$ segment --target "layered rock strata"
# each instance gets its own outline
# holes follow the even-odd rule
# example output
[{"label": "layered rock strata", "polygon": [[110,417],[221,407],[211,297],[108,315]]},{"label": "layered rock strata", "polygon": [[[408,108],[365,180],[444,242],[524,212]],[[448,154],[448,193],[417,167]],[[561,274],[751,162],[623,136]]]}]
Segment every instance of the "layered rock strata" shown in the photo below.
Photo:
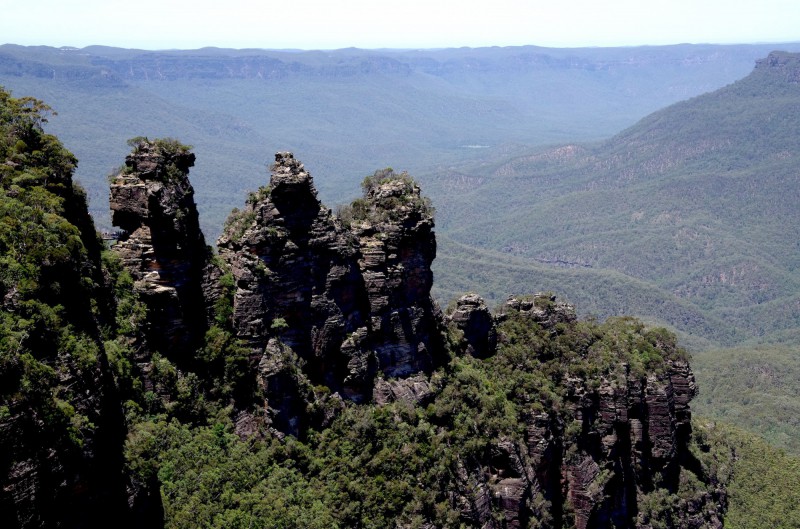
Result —
[{"label": "layered rock strata", "polygon": [[351,401],[371,401],[375,377],[403,377],[432,369],[436,362],[431,351],[442,351],[431,346],[442,318],[430,296],[432,277],[430,265],[435,255],[432,216],[423,209],[419,189],[409,179],[385,178],[369,189],[357,204],[358,214],[339,219],[319,202],[312,177],[291,153],[277,153],[269,185],[251,194],[243,210],[232,213],[218,242],[220,256],[229,266],[236,282],[233,304],[233,327],[239,338],[249,345],[256,355],[264,351],[270,338],[278,338],[304,361],[303,371],[313,384],[323,384]]},{"label": "layered rock strata", "polygon": [[370,345],[376,356],[381,374],[386,377],[404,377],[420,371],[429,371],[442,359],[435,356],[443,350],[440,333],[443,316],[430,295],[433,279],[431,266],[436,254],[436,245],[432,209],[421,194],[420,188],[405,174],[396,174],[388,170],[378,172],[364,181],[364,199],[354,202],[351,229],[361,250],[358,263],[365,284],[370,310]]},{"label": "layered rock strata", "polygon": [[135,289],[148,308],[146,335],[149,350],[165,353],[180,364],[189,363],[207,328],[209,308],[213,303],[204,293],[204,286],[213,284],[208,279],[211,254],[200,229],[193,189],[188,179],[189,168],[194,165],[195,155],[185,147],[172,140],[141,140],[136,141],[133,152],[127,156],[123,170],[113,178],[110,188],[110,202],[113,224],[122,230],[119,240],[112,248],[135,281]]},{"label": "layered rock strata", "polygon": [[[233,280],[230,329],[249,350],[257,402],[237,403],[237,432],[247,435],[267,426],[276,436],[300,435],[309,424],[328,424],[344,400],[382,404],[398,401],[424,405],[436,398],[437,387],[427,375],[447,360],[443,316],[431,298],[431,265],[436,252],[431,209],[410,177],[383,170],[364,180],[364,196],[334,214],[319,202],[311,175],[291,153],[277,153],[269,185],[251,193],[243,209],[232,214],[218,243],[220,258]],[[561,371],[559,407],[544,409],[535,401],[522,417],[522,438],[499,438],[482,459],[458,461],[451,499],[467,525],[489,529],[525,527],[535,521],[542,527],[650,527],[648,513],[639,509],[652,494],[671,493],[677,502],[678,527],[719,527],[725,492],[706,489],[678,495],[683,473],[697,470],[687,446],[691,432],[689,402],[697,390],[688,364],[669,351],[669,340],[654,346],[667,358],[662,369],[646,372],[619,361],[596,379]],[[136,281],[136,289],[160,321],[152,322],[148,341],[191,352],[199,337],[191,332],[209,326],[209,308],[221,294],[221,270],[212,266],[199,229],[186,173],[194,158],[180,149],[166,153],[144,143],[127,159],[128,170],[117,177],[111,190],[115,222],[127,232],[115,249]],[[493,316],[479,296],[469,293],[458,300],[447,319],[458,352],[485,360],[498,352],[503,321],[522,317],[545,343],[577,324],[574,308],[549,294],[509,299],[499,314]],[[251,409],[264,407],[265,425]],[[563,361],[551,352],[537,361]]]},{"label": "layered rock strata", "polygon": [[[645,498],[655,491],[677,494],[682,473],[699,472],[688,447],[691,430],[691,415],[688,404],[697,391],[692,372],[685,360],[667,359],[664,370],[648,373],[636,371],[625,363],[618,364],[596,384],[590,378],[574,376],[562,381],[566,391],[562,410],[532,411],[525,418],[525,446],[501,440],[496,443],[490,460],[462,473],[460,501],[462,517],[471,524],[488,528],[525,527],[529,519],[537,519],[542,527],[573,525],[578,529],[601,527],[650,527],[653,522],[639,508]],[[575,323],[575,309],[547,294],[523,299],[511,298],[497,318],[501,322],[514,312],[522,315],[551,335],[559,333],[559,325]],[[677,499],[675,527],[695,528],[722,527],[721,513],[726,502],[725,491],[711,489],[681,494]],[[471,329],[464,318],[483,302],[466,295],[459,302],[451,320],[468,334],[486,326],[483,322]],[[658,344],[667,358],[674,344]],[[500,522],[494,516],[498,511],[503,515]]]},{"label": "layered rock strata", "polygon": [[497,343],[497,335],[494,317],[481,297],[473,293],[464,295],[456,301],[455,307],[448,317],[448,321],[453,323],[463,334],[463,352],[475,357],[484,358],[494,353]]},{"label": "layered rock strata", "polygon": [[126,487],[120,450],[124,439],[123,415],[101,336],[101,326],[111,319],[102,287],[101,246],[88,211],[85,192],[73,182],[74,157],[53,137],[44,133],[37,124],[40,117],[36,99],[21,105],[0,88],[0,196],[2,200],[0,211],[0,365],[0,527],[97,527],[113,518],[126,528]]}]

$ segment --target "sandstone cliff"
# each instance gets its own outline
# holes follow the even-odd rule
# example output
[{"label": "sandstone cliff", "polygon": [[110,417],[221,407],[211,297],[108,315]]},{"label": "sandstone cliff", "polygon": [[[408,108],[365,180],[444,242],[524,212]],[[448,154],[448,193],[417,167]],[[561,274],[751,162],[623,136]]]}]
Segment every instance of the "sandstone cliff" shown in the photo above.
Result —
[{"label": "sandstone cliff", "polygon": [[[456,451],[446,500],[466,526],[488,528],[515,527],[649,527],[667,515],[677,528],[719,527],[726,499],[724,490],[716,490],[688,449],[691,432],[689,402],[696,390],[691,370],[671,337],[624,320],[601,329],[578,322],[573,308],[550,295],[512,298],[494,315],[476,294],[463,295],[445,318],[431,298],[431,264],[436,255],[432,209],[410,176],[382,170],[363,180],[363,197],[333,213],[319,202],[311,175],[291,153],[277,153],[269,184],[250,194],[243,208],[232,213],[218,242],[219,260],[213,264],[200,232],[186,174],[194,159],[186,149],[141,142],[111,186],[115,222],[126,232],[114,249],[135,280],[134,289],[148,307],[145,351],[164,348],[184,372],[199,368],[191,359],[209,348],[199,332],[222,325],[247,352],[246,384],[233,403],[237,434],[244,438],[257,434],[303,437],[306,431],[329,426],[347,402],[430,407],[436,417],[453,375],[447,368],[430,377],[456,354],[516,376],[540,380],[530,387],[512,388],[519,422],[509,430],[498,429],[483,452]],[[456,422],[441,428],[461,428]],[[477,440],[489,434],[475,431]]]},{"label": "sandstone cliff", "polygon": [[124,435],[122,412],[101,338],[101,325],[109,320],[107,299],[102,290],[100,247],[88,209],[84,191],[72,181],[76,159],[53,137],[40,128],[49,107],[33,99],[14,99],[0,87],[0,303],[0,527],[92,527],[125,511],[125,488],[121,452]]},{"label": "sandstone cliff", "polygon": [[110,201],[113,223],[122,230],[119,240],[112,248],[135,281],[135,290],[147,306],[148,314],[144,331],[149,351],[160,351],[184,366],[190,364],[195,350],[201,345],[213,299],[208,300],[203,287],[211,288],[209,274],[211,253],[200,230],[193,189],[188,179],[188,172],[195,160],[195,155],[174,140],[149,140],[145,138],[132,141],[135,149],[126,159],[124,168],[111,180]]},{"label": "sandstone cliff", "polygon": [[323,384],[351,401],[370,402],[376,377],[403,377],[430,370],[443,360],[442,348],[438,346],[441,317],[430,295],[432,276],[430,266],[435,254],[432,217],[424,207],[419,188],[407,177],[380,176],[370,187],[343,220],[319,203],[310,173],[289,153],[277,153],[269,185],[251,194],[245,207],[231,216],[218,243],[221,258],[229,265],[237,284],[233,301],[233,329],[259,356],[273,336],[294,350],[303,362],[303,372],[313,384]]},{"label": "sandstone cliff", "polygon": [[[494,443],[489,461],[465,461],[462,467],[460,506],[463,518],[480,527],[527,527],[530,521],[537,520],[540,527],[574,526],[579,529],[603,527],[660,527],[666,517],[674,528],[722,527],[722,511],[726,503],[726,493],[709,482],[689,449],[692,419],[688,404],[696,392],[694,376],[669,336],[655,333],[645,343],[658,350],[665,363],[650,372],[631,364],[631,358],[621,354],[628,346],[620,343],[612,359],[594,375],[584,372],[600,363],[591,357],[601,352],[601,346],[587,335],[584,344],[569,352],[576,357],[567,364],[544,347],[539,350],[533,341],[529,350],[559,384],[560,405],[547,411],[534,406],[524,416],[524,433],[520,440],[500,439]],[[537,336],[559,340],[560,334],[573,332],[576,320],[573,308],[546,294],[526,299],[510,298],[497,318],[501,342],[508,339],[514,324],[533,325]],[[460,299],[450,320],[472,337],[467,343],[477,342],[468,314],[482,314],[482,300],[472,295]],[[482,317],[477,326],[484,337],[490,332]],[[694,488],[686,484],[694,479],[708,484]],[[625,325],[626,333],[638,328]]]},{"label": "sandstone cliff", "polygon": [[121,526],[281,525],[511,528],[719,528],[727,503],[727,490],[694,442],[689,404],[697,389],[686,356],[670,333],[625,318],[580,322],[571,306],[548,294],[512,298],[494,314],[476,294],[462,296],[445,317],[430,296],[436,247],[432,207],[410,176],[387,169],[363,179],[363,197],[333,213],[319,202],[310,173],[289,153],[277,153],[269,184],[250,195],[244,208],[231,214],[215,257],[203,241],[188,174],[195,155],[175,140],[132,139],[133,151],[111,183],[111,209],[121,237],[103,261],[82,192],[70,180],[75,161],[52,137],[42,136],[38,118],[0,91],[0,132],[16,141],[1,142],[0,246],[0,524],[4,527],[92,527],[111,520]]}]

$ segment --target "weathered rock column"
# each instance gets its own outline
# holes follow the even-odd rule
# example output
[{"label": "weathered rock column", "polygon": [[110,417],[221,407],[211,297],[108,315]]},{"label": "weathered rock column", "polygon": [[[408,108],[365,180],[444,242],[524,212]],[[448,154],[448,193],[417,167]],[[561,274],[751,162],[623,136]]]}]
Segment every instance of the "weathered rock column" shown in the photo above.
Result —
[{"label": "weathered rock column", "polygon": [[207,328],[207,304],[203,293],[204,273],[211,256],[200,229],[193,189],[188,179],[189,168],[194,164],[195,156],[184,146],[173,140],[141,140],[134,142],[134,150],[126,159],[126,167],[112,180],[110,201],[113,224],[122,230],[122,236],[112,248],[135,281],[135,289],[146,304],[148,311],[146,334],[150,351],[159,351],[180,364],[187,362],[200,343]]}]

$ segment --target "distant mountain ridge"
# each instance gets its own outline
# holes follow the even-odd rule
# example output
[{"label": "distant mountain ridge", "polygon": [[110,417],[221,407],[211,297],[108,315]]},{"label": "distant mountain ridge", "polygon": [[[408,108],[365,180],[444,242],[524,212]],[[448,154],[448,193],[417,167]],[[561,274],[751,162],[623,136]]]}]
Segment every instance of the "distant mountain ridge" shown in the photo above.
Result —
[{"label": "distant mountain ridge", "polygon": [[[602,282],[585,280],[587,266],[596,277],[612,270],[624,276],[615,276],[617,296],[645,310],[632,310],[697,336],[711,329],[714,342],[729,344],[749,339],[780,340],[781,332],[788,338],[800,324],[800,293],[798,241],[800,180],[796,159],[800,142],[795,125],[800,119],[800,60],[796,54],[776,52],[759,61],[750,75],[727,87],[674,105],[649,116],[609,140],[597,144],[540,150],[505,162],[459,171],[457,176],[442,175],[432,194],[436,199],[456,179],[471,178],[483,182],[476,189],[455,194],[439,208],[440,225],[447,239],[515,258],[530,268],[526,280],[545,288],[546,276],[556,275],[569,298],[582,302]],[[648,305],[632,294],[634,284],[644,283],[661,290],[660,301]],[[542,262],[580,263],[582,268],[542,273]],[[701,316],[704,323],[678,315],[669,305],[680,305]],[[599,316],[615,314],[614,304],[594,299]],[[492,284],[481,271],[477,283]],[[437,276],[440,286],[447,283],[446,272]],[[509,273],[499,272],[494,280],[497,285]]]},{"label": "distant mountain ridge", "polygon": [[[603,138],[670,103],[723,86],[748,73],[754,60],[773,50],[771,45],[724,46],[702,45],[626,48],[555,49],[534,47],[422,50],[367,50],[299,51],[200,49],[149,52],[96,46],[79,49],[4,45],[0,47],[0,84],[20,94],[30,94],[51,102],[59,113],[50,125],[82,162],[76,176],[88,188],[91,211],[102,227],[109,228],[105,179],[126,152],[125,140],[142,134],[179,137],[203,153],[195,168],[198,201],[207,234],[218,234],[226,214],[236,204],[233,197],[258,187],[261,153],[292,149],[317,168],[317,186],[328,204],[349,201],[353,181],[389,164],[421,175],[471,159],[500,158],[523,152],[531,146]],[[800,51],[800,43],[786,47]]]},{"label": "distant mountain ridge", "polygon": [[443,76],[467,72],[520,73],[550,69],[598,71],[657,65],[664,67],[726,64],[731,67],[741,61],[740,57],[773,49],[772,45],[691,45],[620,48],[545,48],[534,46],[416,50],[373,50],[353,48],[323,51],[300,51],[206,48],[194,50],[170,50],[154,51],[93,46],[78,48],[30,47],[2,44],[4,71],[13,74],[15,65],[19,73],[52,78],[54,64],[64,69],[55,69],[56,76],[65,72],[68,67],[94,71],[107,78],[112,74],[120,79],[138,81],[213,78],[265,79],[308,74],[334,76],[360,75],[377,73],[407,75],[414,72]]}]

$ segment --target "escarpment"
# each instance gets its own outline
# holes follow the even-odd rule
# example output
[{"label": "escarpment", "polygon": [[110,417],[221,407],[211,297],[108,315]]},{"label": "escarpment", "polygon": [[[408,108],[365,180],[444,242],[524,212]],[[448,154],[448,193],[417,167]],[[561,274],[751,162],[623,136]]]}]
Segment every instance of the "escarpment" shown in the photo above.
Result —
[{"label": "escarpment", "polygon": [[[469,434],[448,453],[449,476],[435,486],[442,489],[439,501],[466,526],[487,528],[542,527],[653,527],[666,516],[681,528],[720,527],[726,491],[715,487],[689,449],[691,430],[689,402],[697,390],[685,356],[668,332],[647,329],[633,319],[619,319],[600,324],[577,321],[574,308],[549,294],[511,298],[494,314],[475,293],[458,299],[445,317],[429,295],[433,279],[430,267],[436,253],[432,208],[410,176],[384,169],[363,180],[363,196],[334,213],[319,202],[311,175],[291,153],[277,153],[268,184],[249,195],[243,208],[232,213],[218,242],[219,257],[212,259],[202,240],[186,174],[194,155],[173,145],[168,152],[154,143],[140,143],[112,184],[114,219],[126,232],[113,249],[133,278],[134,289],[147,306],[146,350],[164,346],[168,359],[177,351],[178,379],[189,380],[199,361],[222,336],[246,356],[237,392],[206,395],[229,395],[238,435],[304,436],[307,431],[330,426],[349,405],[413,406],[443,432],[463,429],[462,421],[475,421]],[[459,386],[463,371],[484,373],[484,380]],[[507,404],[490,412],[484,409],[502,400]],[[477,395],[452,397],[455,390]],[[461,416],[451,410],[467,404]]]},{"label": "escarpment", "polygon": [[[713,486],[689,450],[691,431],[689,402],[697,390],[685,357],[671,335],[625,319],[599,324],[579,322],[572,307],[549,294],[511,298],[495,315],[475,293],[462,296],[445,317],[431,298],[431,264],[436,255],[432,209],[410,176],[381,170],[363,180],[363,196],[334,214],[319,202],[311,175],[291,153],[277,153],[269,184],[250,194],[243,208],[232,213],[218,242],[219,259],[212,263],[199,231],[186,172],[194,158],[180,150],[168,155],[142,143],[127,161],[130,169],[117,177],[111,189],[115,220],[127,232],[114,249],[135,280],[134,287],[148,305],[150,330],[189,355],[201,353],[188,331],[222,325],[247,353],[245,394],[233,400],[238,434],[247,437],[265,429],[282,438],[331,424],[348,402],[381,405],[427,406],[435,423],[449,415],[441,403],[458,374],[445,368],[454,355],[506,379],[485,383],[509,389],[509,423],[484,439],[481,452],[455,452],[451,478],[439,485],[447,489],[445,502],[466,526],[487,528],[539,527],[652,527],[655,520],[668,515],[676,528],[720,527],[726,492]],[[149,347],[158,342],[148,334]]]},{"label": "escarpment", "polygon": [[85,192],[72,180],[76,160],[57,139],[41,128],[50,107],[32,98],[15,99],[0,86],[0,527],[95,527],[124,513],[126,496],[121,447],[124,440],[123,416],[102,339],[102,327],[111,319],[102,286],[100,243],[89,215]]}]

